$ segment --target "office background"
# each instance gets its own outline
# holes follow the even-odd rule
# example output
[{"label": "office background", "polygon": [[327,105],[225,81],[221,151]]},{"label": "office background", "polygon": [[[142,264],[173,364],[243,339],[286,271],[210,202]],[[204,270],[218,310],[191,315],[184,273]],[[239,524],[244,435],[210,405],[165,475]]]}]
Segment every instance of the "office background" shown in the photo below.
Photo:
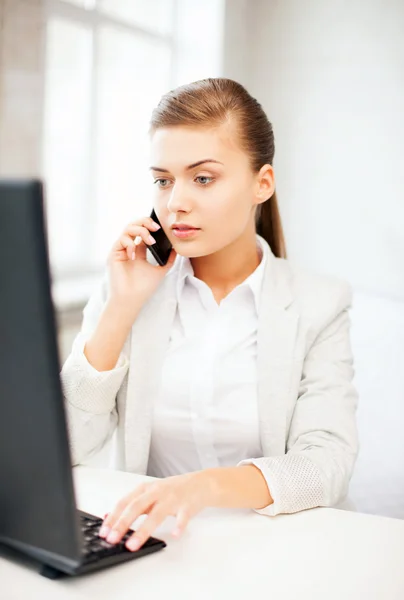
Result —
[{"label": "office background", "polygon": [[147,126],[151,111],[161,95],[177,85],[209,76],[228,76],[241,82],[262,103],[274,127],[276,146],[274,168],[290,260],[307,268],[345,278],[353,285],[352,336],[356,370],[355,381],[361,397],[358,412],[361,449],[349,494],[359,511],[404,518],[404,205],[403,201],[404,177],[404,4],[399,0],[306,0],[203,0],[0,0],[0,176],[41,175],[46,180],[48,233],[55,304],[57,308],[61,361],[65,359],[80,324],[82,307],[102,275],[110,245],[128,221],[149,212],[151,179],[147,169]]}]

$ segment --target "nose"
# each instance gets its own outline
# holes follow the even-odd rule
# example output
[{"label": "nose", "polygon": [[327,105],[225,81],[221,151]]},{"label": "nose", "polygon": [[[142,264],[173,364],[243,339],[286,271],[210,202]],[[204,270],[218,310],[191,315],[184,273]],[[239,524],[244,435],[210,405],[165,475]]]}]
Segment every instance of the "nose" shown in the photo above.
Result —
[{"label": "nose", "polygon": [[191,209],[191,203],[188,195],[182,190],[178,183],[175,183],[172,188],[170,196],[167,205],[167,210],[172,213],[185,212],[189,212]]}]

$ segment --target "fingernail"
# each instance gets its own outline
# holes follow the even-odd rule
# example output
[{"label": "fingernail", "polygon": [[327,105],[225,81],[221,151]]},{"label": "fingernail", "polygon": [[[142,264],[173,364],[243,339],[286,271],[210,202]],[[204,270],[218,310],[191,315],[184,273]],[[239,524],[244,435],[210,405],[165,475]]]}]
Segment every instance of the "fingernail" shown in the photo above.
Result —
[{"label": "fingernail", "polygon": [[128,549],[134,551],[139,549],[141,545],[141,541],[137,538],[132,538],[130,539],[129,539],[126,545]]},{"label": "fingernail", "polygon": [[135,253],[133,250],[131,258],[133,261],[135,258]]},{"label": "fingernail", "polygon": [[154,222],[153,225],[156,230],[160,229],[161,227],[159,224]]},{"label": "fingernail", "polygon": [[151,245],[152,244],[156,243],[156,241],[150,234],[148,237],[148,241]]},{"label": "fingernail", "polygon": [[110,531],[110,528],[107,526],[102,526],[99,531],[99,536],[106,538]]},{"label": "fingernail", "polygon": [[112,530],[109,534],[107,538],[107,542],[111,543],[115,543],[120,539],[120,535],[118,531]]},{"label": "fingernail", "polygon": [[181,530],[179,528],[175,528],[172,533],[173,536],[175,537],[179,537],[181,534]]}]

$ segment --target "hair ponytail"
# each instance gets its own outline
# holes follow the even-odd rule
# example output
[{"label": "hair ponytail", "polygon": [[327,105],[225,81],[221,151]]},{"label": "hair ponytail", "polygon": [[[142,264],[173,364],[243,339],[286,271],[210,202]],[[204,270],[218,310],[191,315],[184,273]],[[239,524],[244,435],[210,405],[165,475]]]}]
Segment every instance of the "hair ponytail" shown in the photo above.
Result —
[{"label": "hair ponytail", "polygon": [[279,258],[287,258],[287,254],[285,240],[278,203],[277,199],[276,190],[273,195],[266,201],[262,204],[258,205],[256,216],[256,232],[267,241],[274,255]]}]

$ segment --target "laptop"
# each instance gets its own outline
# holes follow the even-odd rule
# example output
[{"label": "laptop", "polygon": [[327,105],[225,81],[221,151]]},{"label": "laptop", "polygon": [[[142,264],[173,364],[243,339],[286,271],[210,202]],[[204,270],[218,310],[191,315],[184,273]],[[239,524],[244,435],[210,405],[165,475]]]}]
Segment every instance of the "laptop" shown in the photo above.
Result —
[{"label": "laptop", "polygon": [[72,468],[60,374],[55,311],[52,298],[42,182],[35,180],[0,180],[0,546],[37,563],[40,574],[55,579],[65,575],[74,576],[99,570],[161,550],[167,545],[164,541],[151,537],[139,551],[131,552],[125,548],[125,541],[134,531],[130,530],[119,544],[113,546],[97,535],[103,519],[77,510],[72,475]]}]

